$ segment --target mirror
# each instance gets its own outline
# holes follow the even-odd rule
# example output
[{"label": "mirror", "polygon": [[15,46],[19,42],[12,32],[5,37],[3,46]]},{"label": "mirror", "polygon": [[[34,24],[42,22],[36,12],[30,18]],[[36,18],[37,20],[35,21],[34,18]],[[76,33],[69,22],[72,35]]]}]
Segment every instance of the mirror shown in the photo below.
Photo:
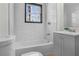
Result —
[{"label": "mirror", "polygon": [[70,29],[72,31],[79,32],[79,3],[64,3],[64,29],[68,29],[66,30]]}]

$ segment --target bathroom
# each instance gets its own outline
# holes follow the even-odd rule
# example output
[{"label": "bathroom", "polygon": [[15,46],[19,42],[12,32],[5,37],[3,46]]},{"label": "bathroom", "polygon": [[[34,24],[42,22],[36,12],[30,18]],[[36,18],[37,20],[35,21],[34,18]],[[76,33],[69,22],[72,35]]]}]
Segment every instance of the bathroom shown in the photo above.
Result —
[{"label": "bathroom", "polygon": [[[73,54],[72,53],[68,53],[64,54],[63,52],[61,55],[59,50],[62,50],[62,49],[57,50],[56,48],[55,50],[54,43],[54,37],[56,37],[52,34],[56,33],[54,34],[60,33],[60,35],[62,30],[64,32],[68,32],[67,34],[71,35],[70,34],[70,33],[74,35],[76,34],[74,33],[78,33],[78,21],[73,21],[78,19],[78,13],[79,7],[78,9],[79,3],[0,3],[0,41],[1,39],[0,46],[1,44],[0,49],[0,56],[27,56],[31,55],[32,57],[32,55],[39,56],[53,56],[62,55],[62,56],[64,55],[74,55],[75,52],[73,52]],[[39,19],[37,20],[33,19],[35,20],[26,20],[29,18],[30,19],[33,17],[30,17],[30,12],[26,11],[30,9],[32,13],[33,11],[33,10],[36,7],[36,12],[39,12],[37,13],[42,15],[37,15]],[[27,14],[29,14],[29,16],[27,17],[26,18]],[[73,47],[73,51],[75,48],[76,47]],[[73,13],[73,15],[71,16],[72,12]],[[32,7],[30,8],[30,7],[27,6],[31,6]],[[33,16],[35,17],[34,14]],[[60,31],[60,32],[56,32],[59,31]],[[73,11],[71,12],[69,11]],[[31,8],[34,8],[32,9]],[[74,18],[71,18],[72,17]]]}]

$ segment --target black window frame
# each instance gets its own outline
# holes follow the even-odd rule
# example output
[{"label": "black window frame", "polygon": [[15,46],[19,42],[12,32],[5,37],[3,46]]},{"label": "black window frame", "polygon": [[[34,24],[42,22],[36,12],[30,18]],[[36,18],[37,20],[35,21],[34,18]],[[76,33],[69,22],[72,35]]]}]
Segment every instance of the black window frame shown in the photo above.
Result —
[{"label": "black window frame", "polygon": [[[33,3],[25,3],[25,23],[42,23],[42,5],[41,4]],[[27,21],[26,16],[27,18],[26,13],[27,15],[26,10],[26,5],[29,4],[40,6],[41,8],[40,20],[40,22],[34,21],[35,22],[31,21]]]}]

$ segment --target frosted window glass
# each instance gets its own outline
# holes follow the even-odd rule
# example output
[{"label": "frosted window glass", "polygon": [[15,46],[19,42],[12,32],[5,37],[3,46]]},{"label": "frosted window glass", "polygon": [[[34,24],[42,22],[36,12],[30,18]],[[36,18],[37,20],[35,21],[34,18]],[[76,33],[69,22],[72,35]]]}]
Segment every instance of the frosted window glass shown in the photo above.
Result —
[{"label": "frosted window glass", "polygon": [[38,23],[42,22],[42,5],[36,4],[29,3],[25,4],[26,6],[26,11],[25,9],[26,13],[25,11],[26,15],[26,17],[25,15],[26,19],[26,22],[40,22]]}]

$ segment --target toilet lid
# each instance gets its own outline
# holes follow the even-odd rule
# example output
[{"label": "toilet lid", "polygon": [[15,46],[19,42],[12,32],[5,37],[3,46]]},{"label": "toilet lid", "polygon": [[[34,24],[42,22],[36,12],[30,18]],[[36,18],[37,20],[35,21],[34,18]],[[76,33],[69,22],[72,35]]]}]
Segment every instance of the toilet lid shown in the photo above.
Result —
[{"label": "toilet lid", "polygon": [[27,53],[21,55],[23,56],[43,56],[43,54],[39,52],[29,52]]}]

